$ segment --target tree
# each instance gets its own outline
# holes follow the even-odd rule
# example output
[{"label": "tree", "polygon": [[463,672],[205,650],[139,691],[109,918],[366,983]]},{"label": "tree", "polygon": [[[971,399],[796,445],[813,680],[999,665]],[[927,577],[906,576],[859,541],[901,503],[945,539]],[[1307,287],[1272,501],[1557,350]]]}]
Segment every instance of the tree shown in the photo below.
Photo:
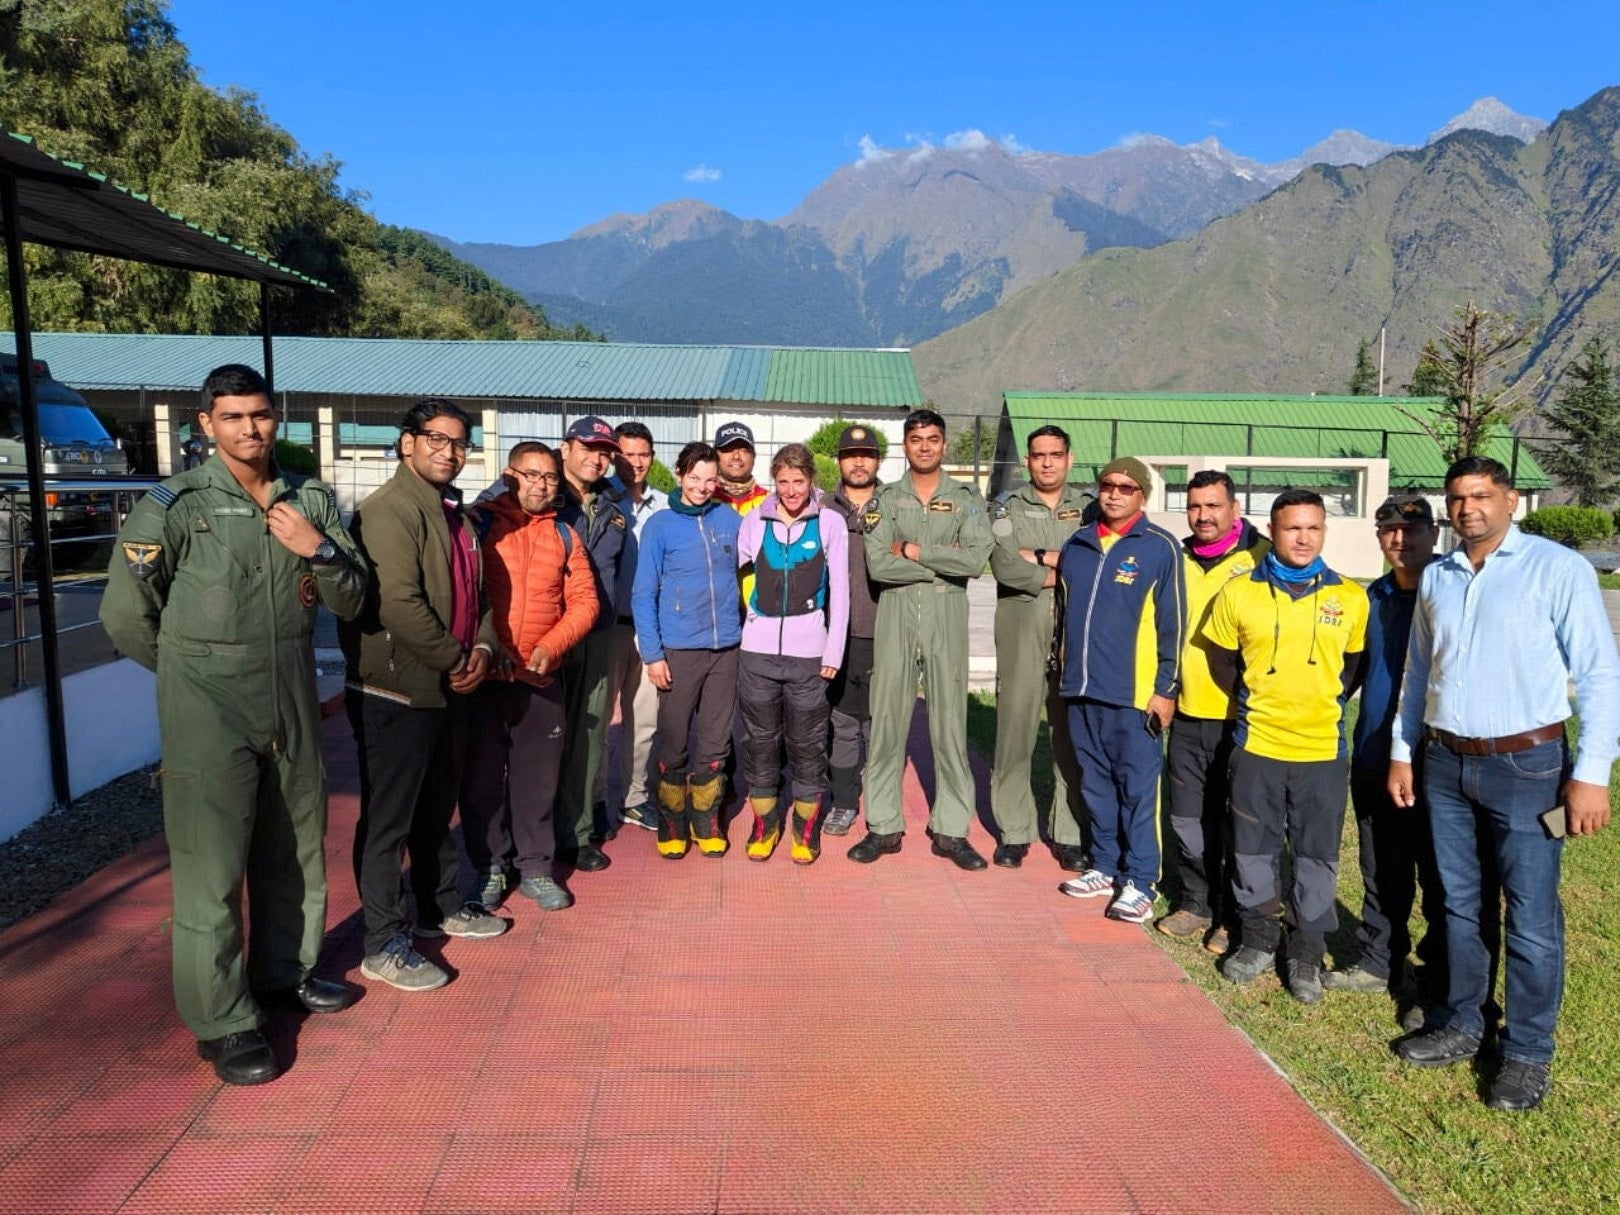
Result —
[{"label": "tree", "polygon": [[1348,384],[1349,394],[1353,396],[1377,395],[1379,388],[1377,370],[1370,356],[1368,343],[1364,340],[1358,344],[1353,372]]},{"label": "tree", "polygon": [[1533,443],[1538,460],[1555,479],[1573,493],[1576,504],[1587,507],[1605,505],[1620,495],[1620,394],[1616,390],[1608,343],[1593,337],[1562,373],[1557,400],[1542,412],[1543,420],[1556,437]]},{"label": "tree", "polygon": [[1406,395],[1416,397],[1429,397],[1444,396],[1446,392],[1446,377],[1441,354],[1434,340],[1430,339],[1424,346],[1414,369],[1411,381],[1402,386]]},{"label": "tree", "polygon": [[1517,322],[1513,316],[1481,310],[1471,300],[1456,310],[1454,322],[1440,328],[1433,360],[1427,345],[1420,363],[1431,361],[1445,401],[1433,413],[1421,414],[1402,408],[1402,412],[1439,444],[1448,462],[1481,453],[1498,428],[1512,420],[1524,407],[1524,395],[1520,389],[1491,386],[1514,350],[1528,341],[1535,327]]}]

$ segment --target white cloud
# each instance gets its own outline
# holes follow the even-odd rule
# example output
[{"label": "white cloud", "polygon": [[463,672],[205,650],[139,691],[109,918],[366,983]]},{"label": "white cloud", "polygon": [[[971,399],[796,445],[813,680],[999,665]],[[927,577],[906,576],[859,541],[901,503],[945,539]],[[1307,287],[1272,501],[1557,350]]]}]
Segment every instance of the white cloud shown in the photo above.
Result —
[{"label": "white cloud", "polygon": [[1223,118],[1212,118],[1206,120],[1207,125],[1213,128],[1220,129],[1231,127],[1231,121]]},{"label": "white cloud", "polygon": [[709,183],[721,180],[723,172],[717,168],[711,168],[704,162],[682,173],[683,180],[693,183]]},{"label": "white cloud", "polygon": [[946,149],[968,151],[979,151],[989,147],[992,141],[979,129],[967,129],[967,130],[950,133],[943,139],[943,145]]},{"label": "white cloud", "polygon": [[1163,136],[1148,132],[1133,132],[1122,136],[1118,143],[1118,147],[1125,148],[1156,144],[1174,146],[1172,141]]},{"label": "white cloud", "polygon": [[998,141],[1005,150],[1014,155],[1020,156],[1033,154],[1035,150],[1022,144],[1013,133],[1007,133],[1000,136]]},{"label": "white cloud", "polygon": [[855,162],[857,166],[884,160],[893,154],[889,151],[883,148],[874,141],[869,134],[864,134],[858,142],[859,156]]}]

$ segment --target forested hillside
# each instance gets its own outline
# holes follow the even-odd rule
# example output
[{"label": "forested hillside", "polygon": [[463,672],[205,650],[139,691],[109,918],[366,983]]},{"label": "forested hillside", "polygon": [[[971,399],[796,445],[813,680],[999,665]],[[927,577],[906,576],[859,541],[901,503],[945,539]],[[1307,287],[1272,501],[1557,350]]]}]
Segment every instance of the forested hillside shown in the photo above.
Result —
[{"label": "forested hillside", "polygon": [[[363,196],[340,190],[338,161],[310,156],[267,116],[253,95],[234,89],[221,94],[202,83],[160,0],[0,0],[0,124],[33,136],[43,150],[93,168],[199,223],[329,284],[334,294],[276,292],[274,331],[287,334],[455,338],[579,338],[591,334],[551,327],[542,310],[417,234],[380,223],[363,209]],[[41,329],[127,332],[238,333],[258,326],[258,290],[253,284],[29,246],[33,321]],[[0,299],[0,323],[10,325],[9,303]]]}]

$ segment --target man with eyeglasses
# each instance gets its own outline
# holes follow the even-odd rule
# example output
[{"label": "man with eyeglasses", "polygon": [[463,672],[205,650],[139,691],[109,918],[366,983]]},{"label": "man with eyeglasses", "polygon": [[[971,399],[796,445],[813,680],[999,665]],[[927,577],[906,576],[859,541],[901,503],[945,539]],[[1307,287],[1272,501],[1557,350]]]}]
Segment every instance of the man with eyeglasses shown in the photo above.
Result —
[{"label": "man with eyeglasses", "polygon": [[607,478],[619,446],[614,429],[600,417],[585,415],[568,427],[561,449],[563,479],[559,488],[558,517],[582,537],[590,562],[598,600],[598,614],[590,634],[564,659],[563,676],[566,705],[566,728],[561,789],[555,821],[560,860],[581,872],[601,871],[611,863],[599,846],[607,834],[606,805],[597,802],[609,714],[608,673],[617,636],[614,630],[619,569],[630,524],[623,508],[623,493]]},{"label": "man with eyeglasses", "polygon": [[[1283,928],[1287,928],[1283,970],[1287,991],[1302,1004],[1315,1004],[1323,998],[1322,967],[1327,934],[1337,926],[1336,893],[1340,843],[1348,793],[1348,752],[1343,728],[1345,703],[1359,676],[1370,608],[1365,590],[1327,567],[1321,556],[1326,530],[1324,499],[1309,489],[1286,489],[1274,499],[1270,512],[1271,550],[1252,574],[1223,583],[1204,626],[1212,678],[1238,702],[1229,790],[1233,829],[1233,895],[1241,921],[1240,945],[1218,965],[1230,982],[1247,985],[1274,966]],[[1278,883],[1285,838],[1292,858],[1293,884],[1285,898]]]},{"label": "man with eyeglasses", "polygon": [[1163,758],[1160,735],[1171,719],[1179,686],[1185,615],[1185,590],[1179,543],[1171,533],[1147,520],[1144,508],[1153,477],[1143,461],[1125,456],[1103,466],[1098,477],[1098,520],[1077,529],[1063,547],[1057,567],[1061,599],[1060,694],[1066,702],[1068,731],[1081,767],[1081,794],[1091,820],[1091,867],[1060,885],[1061,892],[1075,898],[1108,898],[1107,918],[1142,924],[1151,918],[1160,865],[1157,798]]},{"label": "man with eyeglasses", "polygon": [[1081,526],[1095,498],[1067,480],[1073,461],[1068,432],[1052,424],[1032,431],[1026,441],[1027,482],[995,501],[991,511],[995,544],[989,561],[998,586],[994,628],[997,665],[995,761],[992,770],[992,811],[1001,837],[992,859],[998,867],[1019,868],[1037,833],[1037,813],[1031,782],[1032,754],[1043,709],[1048,720],[1054,788],[1049,831],[1053,853],[1063,869],[1079,873],[1086,869],[1082,827],[1081,776],[1068,733],[1064,709],[1050,665],[1054,626],[1058,558],[1067,539]]},{"label": "man with eyeglasses", "polygon": [[359,749],[361,801],[354,860],[366,930],[362,975],[406,991],[430,991],[448,982],[448,972],[416,952],[400,882],[401,864],[408,850],[418,938],[485,938],[501,935],[510,925],[457,893],[457,851],[449,826],[460,786],[464,756],[467,698],[486,678],[499,643],[484,603],[479,539],[453,482],[466,462],[472,419],[458,406],[441,398],[418,401],[404,416],[398,442],[399,466],[390,481],[363,500],[353,516],[351,531],[375,572],[365,608],[355,622],[339,627],[347,664],[347,709]]}]

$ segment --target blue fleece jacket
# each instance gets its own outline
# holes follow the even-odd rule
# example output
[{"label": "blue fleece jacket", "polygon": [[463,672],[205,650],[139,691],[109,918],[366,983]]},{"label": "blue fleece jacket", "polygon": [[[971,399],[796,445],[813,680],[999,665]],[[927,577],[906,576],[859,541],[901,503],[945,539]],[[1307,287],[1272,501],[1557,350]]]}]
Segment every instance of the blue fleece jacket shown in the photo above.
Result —
[{"label": "blue fleece jacket", "polygon": [[712,499],[700,515],[667,508],[648,519],[640,536],[632,605],[638,647],[644,663],[662,661],[666,649],[726,649],[740,644],[742,608],[737,576],[737,542],[742,519],[735,511]]},{"label": "blue fleece jacket", "polygon": [[1084,524],[1068,540],[1060,554],[1058,583],[1062,596],[1059,643],[1062,666],[1060,694],[1066,698],[1079,697],[1119,706],[1145,707],[1152,693],[1175,699],[1178,693],[1186,609],[1183,561],[1180,543],[1171,533],[1141,517],[1104,552],[1098,523]]}]

